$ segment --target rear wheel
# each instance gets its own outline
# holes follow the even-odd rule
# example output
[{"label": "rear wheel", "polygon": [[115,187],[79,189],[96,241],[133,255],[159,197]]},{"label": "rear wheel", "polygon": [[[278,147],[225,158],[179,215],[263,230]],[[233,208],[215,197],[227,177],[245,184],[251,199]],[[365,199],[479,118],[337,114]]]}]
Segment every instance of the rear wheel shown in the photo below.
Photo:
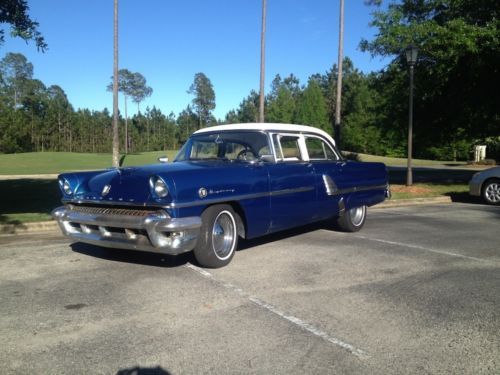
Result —
[{"label": "rear wheel", "polygon": [[352,208],[346,211],[340,216],[337,219],[337,225],[342,231],[351,232],[355,232],[360,230],[363,226],[366,220],[367,207],[364,205],[358,207]]},{"label": "rear wheel", "polygon": [[237,247],[238,239],[237,223],[239,218],[230,205],[215,205],[207,208],[202,215],[202,224],[197,244],[194,250],[195,257],[201,266],[211,268],[220,268],[230,263]]},{"label": "rear wheel", "polygon": [[500,203],[500,180],[498,179],[489,179],[484,185],[482,191],[482,195],[484,199],[487,203],[495,205],[499,205]]}]

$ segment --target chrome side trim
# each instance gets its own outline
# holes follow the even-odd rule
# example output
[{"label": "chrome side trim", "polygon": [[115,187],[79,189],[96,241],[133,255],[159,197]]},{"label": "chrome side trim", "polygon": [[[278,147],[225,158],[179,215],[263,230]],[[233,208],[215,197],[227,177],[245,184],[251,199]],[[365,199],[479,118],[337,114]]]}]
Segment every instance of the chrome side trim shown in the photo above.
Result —
[{"label": "chrome side trim", "polygon": [[193,202],[179,203],[174,202],[163,208],[182,208],[205,205],[210,204],[214,204],[226,202],[230,200],[237,200],[235,201],[243,200],[254,199],[272,196],[278,196],[297,193],[305,192],[314,190],[316,188],[312,186],[303,187],[279,190],[271,192],[267,192],[247,194],[229,196],[217,198],[213,198],[205,199]]},{"label": "chrome side trim", "polygon": [[280,190],[271,192],[269,195],[272,196],[277,196],[291,194],[297,193],[310,191],[315,190],[315,187],[313,186],[309,186],[307,187],[293,188]]},{"label": "chrome side trim", "polygon": [[[143,207],[160,208],[168,209],[171,208],[183,208],[221,203],[231,200],[244,200],[261,198],[266,197],[272,197],[311,191],[316,188],[313,186],[306,186],[304,187],[278,190],[270,192],[266,192],[246,194],[236,195],[217,198],[211,198],[199,200],[193,202],[179,203],[173,202],[167,205],[158,205],[147,203],[139,203],[108,201],[99,201],[76,199],[62,199],[62,203],[85,204],[90,204],[116,206],[130,206]],[[323,175],[323,181],[328,195],[333,196],[357,192],[382,189],[387,189],[387,185],[374,185],[341,189],[338,188],[328,175]]]},{"label": "chrome side trim", "polygon": [[331,180],[330,176],[324,174],[322,175],[323,183],[324,183],[327,195],[335,195],[338,190],[337,186],[336,185],[332,179]]}]

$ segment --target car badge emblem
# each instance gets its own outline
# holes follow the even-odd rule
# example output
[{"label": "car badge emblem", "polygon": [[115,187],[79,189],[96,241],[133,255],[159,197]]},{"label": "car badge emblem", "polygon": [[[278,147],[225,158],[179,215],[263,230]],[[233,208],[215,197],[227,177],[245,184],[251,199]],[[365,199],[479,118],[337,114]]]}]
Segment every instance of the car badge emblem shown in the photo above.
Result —
[{"label": "car badge emblem", "polygon": [[111,189],[111,185],[105,185],[103,188],[102,192],[102,196],[104,196],[108,195]]},{"label": "car badge emblem", "polygon": [[198,192],[200,198],[205,198],[208,194],[207,190],[203,187],[199,189]]}]

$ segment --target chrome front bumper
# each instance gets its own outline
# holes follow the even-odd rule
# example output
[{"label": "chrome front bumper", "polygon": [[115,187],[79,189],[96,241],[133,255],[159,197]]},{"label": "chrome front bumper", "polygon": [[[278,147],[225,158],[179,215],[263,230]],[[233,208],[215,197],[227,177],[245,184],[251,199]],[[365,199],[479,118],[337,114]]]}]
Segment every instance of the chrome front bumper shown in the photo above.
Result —
[{"label": "chrome front bumper", "polygon": [[[106,247],[153,252],[175,255],[192,250],[196,244],[201,225],[201,217],[173,218],[169,217],[167,213],[160,211],[147,213],[139,216],[123,214],[122,210],[100,210],[103,212],[91,212],[80,211],[70,206],[62,206],[52,210],[52,215],[57,221],[64,235],[72,238],[78,241]],[[117,214],[112,211],[117,211]]]}]

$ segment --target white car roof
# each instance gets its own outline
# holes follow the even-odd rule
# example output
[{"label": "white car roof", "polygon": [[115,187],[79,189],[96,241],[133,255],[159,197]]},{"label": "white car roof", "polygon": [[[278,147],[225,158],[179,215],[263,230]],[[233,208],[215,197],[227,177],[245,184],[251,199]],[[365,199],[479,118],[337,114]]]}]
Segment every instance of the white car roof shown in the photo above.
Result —
[{"label": "white car roof", "polygon": [[242,123],[238,124],[228,124],[209,127],[198,130],[193,134],[199,134],[203,133],[212,132],[234,130],[248,130],[269,131],[310,133],[319,135],[325,138],[335,145],[335,141],[333,139],[329,134],[322,130],[318,128],[313,127],[304,125],[288,124],[274,123]]}]

